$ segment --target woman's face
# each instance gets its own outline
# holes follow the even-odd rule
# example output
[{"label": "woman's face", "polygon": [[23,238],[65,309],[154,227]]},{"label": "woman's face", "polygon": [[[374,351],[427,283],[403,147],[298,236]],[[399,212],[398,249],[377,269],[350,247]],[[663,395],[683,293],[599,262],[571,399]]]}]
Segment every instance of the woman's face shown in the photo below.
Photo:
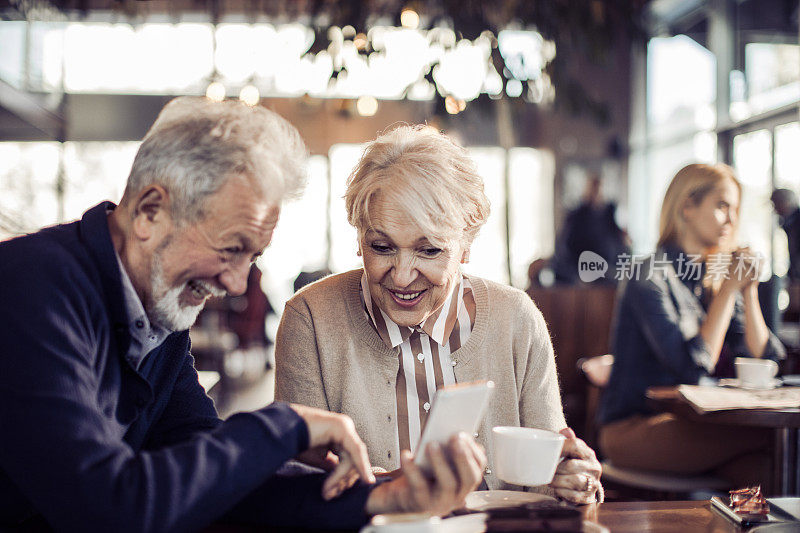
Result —
[{"label": "woman's face", "polygon": [[695,205],[690,204],[684,208],[683,213],[686,224],[686,237],[705,248],[719,247],[731,238],[736,224],[740,198],[739,189],[732,180],[726,179],[719,184],[706,195],[699,204]]},{"label": "woman's face", "polygon": [[459,264],[465,262],[467,250],[455,240],[443,248],[433,245],[412,221],[411,216],[382,195],[378,194],[370,204],[371,226],[361,238],[359,244],[372,300],[398,325],[412,327],[420,324],[441,307],[459,278]]}]

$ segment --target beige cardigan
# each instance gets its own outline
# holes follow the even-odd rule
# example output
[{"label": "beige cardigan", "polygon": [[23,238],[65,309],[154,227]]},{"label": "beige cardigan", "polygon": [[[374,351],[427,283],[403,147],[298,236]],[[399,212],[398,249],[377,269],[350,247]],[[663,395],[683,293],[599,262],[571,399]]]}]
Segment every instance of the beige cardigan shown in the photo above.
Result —
[{"label": "beige cardigan", "polygon": [[[398,348],[388,349],[369,321],[359,295],[362,269],[328,277],[306,287],[287,302],[276,339],[276,399],[303,404],[349,415],[367,446],[372,464],[392,471],[399,466],[395,384],[398,368]],[[495,382],[494,396],[476,439],[487,449],[489,467],[485,478],[490,489],[514,488],[499,481],[491,472],[493,456],[490,434],[491,427],[502,425],[537,427],[557,431],[566,426],[561,405],[553,349],[544,319],[530,298],[521,290],[470,276],[476,302],[476,321],[467,343],[451,355],[457,383],[488,379]]]}]

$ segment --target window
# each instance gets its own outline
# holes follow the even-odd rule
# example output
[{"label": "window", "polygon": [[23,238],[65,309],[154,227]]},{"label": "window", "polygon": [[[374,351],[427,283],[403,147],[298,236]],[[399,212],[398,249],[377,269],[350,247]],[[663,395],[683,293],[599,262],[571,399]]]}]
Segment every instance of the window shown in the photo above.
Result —
[{"label": "window", "polygon": [[56,189],[56,178],[58,173],[60,149],[58,143],[9,143],[0,143],[0,239],[36,230],[42,227],[54,224],[59,221],[59,215],[64,209]]},{"label": "window", "polygon": [[0,24],[0,41],[3,45],[2,53],[0,53],[0,78],[17,87],[22,87],[25,56],[24,52],[25,48],[25,40],[26,22],[22,21],[7,21]]},{"label": "window", "polygon": [[491,212],[488,220],[472,244],[469,263],[464,266],[464,271],[502,283],[509,283],[505,236],[506,232],[506,220],[505,216],[506,202],[506,194],[504,182],[506,152],[500,147],[474,147],[468,149],[469,154],[476,164],[479,173],[484,180],[485,192],[491,203]]},{"label": "window", "polygon": [[739,0],[732,3],[732,34],[735,45],[731,51],[734,69],[730,73],[731,118],[736,121],[759,115],[797,102],[800,97],[800,50],[797,21],[798,5],[796,0]]},{"label": "window", "polygon": [[511,281],[514,286],[525,289],[528,284],[528,266],[536,259],[549,257],[553,254],[555,237],[554,233],[553,190],[554,161],[551,154],[531,148],[513,148],[508,151],[509,165],[509,180],[508,191],[513,191],[508,197],[510,232],[510,241]]},{"label": "window", "polygon": [[[776,126],[774,132],[774,165],[775,173],[774,180],[775,188],[787,188],[800,195],[800,152],[798,148],[800,144],[800,123],[796,122]],[[788,242],[784,231],[778,230],[773,232],[773,267],[776,275],[783,275],[788,271],[789,264]]]},{"label": "window", "polygon": [[772,178],[772,158],[771,135],[769,130],[758,130],[749,133],[738,135],[733,139],[733,164],[743,189],[740,211],[739,234],[739,244],[749,246],[756,252],[769,256],[772,251],[771,243],[772,215],[770,201]]},{"label": "window", "polygon": [[800,194],[800,123],[796,122],[786,124],[775,127],[775,186],[778,188],[789,188]]},{"label": "window", "polygon": [[652,126],[650,134],[656,139],[668,139],[678,133],[709,129],[714,126],[715,116],[713,105],[716,96],[715,71],[716,62],[712,53],[686,34],[668,38],[654,38],[649,41],[647,53],[647,82],[648,102],[647,117]]},{"label": "window", "polygon": [[338,144],[331,147],[329,154],[330,164],[331,191],[329,220],[331,240],[330,245],[330,267],[333,272],[340,272],[360,267],[361,261],[357,254],[357,233],[347,220],[345,205],[343,197],[346,189],[346,181],[361,156],[364,146],[355,144]]},{"label": "window", "polygon": [[310,157],[308,168],[308,180],[303,196],[298,199],[286,202],[282,205],[281,215],[271,243],[258,261],[259,267],[264,274],[262,283],[274,306],[284,302],[293,294],[293,281],[301,271],[316,271],[326,267],[328,248],[328,210],[329,198],[328,159],[319,155]]},{"label": "window", "polygon": [[135,142],[69,142],[64,144],[64,159],[63,220],[78,219],[88,208],[105,200],[117,201],[121,198],[139,143]]},{"label": "window", "polygon": [[800,93],[800,46],[796,44],[748,43],[745,47],[745,75],[747,84],[749,111],[754,114],[796,102]]},{"label": "window", "polygon": [[628,199],[629,230],[634,253],[650,253],[654,251],[658,235],[658,217],[666,188],[677,171],[687,164],[699,162],[715,162],[717,158],[716,136],[713,131],[716,116],[714,105],[717,92],[715,77],[716,61],[714,55],[695,39],[703,40],[703,36],[695,32],[692,37],[685,35],[652,38],[648,41],[646,58],[640,65],[646,75],[646,97],[640,97],[640,101],[646,101],[646,109],[635,109],[633,114],[641,113],[639,134],[630,140],[633,147],[629,160]]}]

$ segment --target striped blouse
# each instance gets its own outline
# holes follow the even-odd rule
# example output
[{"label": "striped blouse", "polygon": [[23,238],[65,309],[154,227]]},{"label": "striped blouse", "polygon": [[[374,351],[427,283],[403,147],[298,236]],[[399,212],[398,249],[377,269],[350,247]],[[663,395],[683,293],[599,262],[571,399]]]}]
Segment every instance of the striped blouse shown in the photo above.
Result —
[{"label": "striped blouse", "polygon": [[476,313],[476,305],[469,280],[463,276],[440,308],[429,317],[422,324],[412,328],[398,325],[371,299],[365,272],[361,279],[361,295],[366,311],[378,333],[389,348],[399,347],[399,367],[396,382],[396,396],[399,448],[416,453],[416,447],[436,390],[455,381],[450,355],[466,343],[472,330]]}]

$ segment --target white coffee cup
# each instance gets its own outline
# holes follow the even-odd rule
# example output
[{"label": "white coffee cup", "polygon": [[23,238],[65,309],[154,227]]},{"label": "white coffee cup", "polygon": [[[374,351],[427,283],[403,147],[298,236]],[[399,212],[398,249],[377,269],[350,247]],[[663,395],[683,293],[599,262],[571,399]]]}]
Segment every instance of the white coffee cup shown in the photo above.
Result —
[{"label": "white coffee cup", "polygon": [[746,387],[763,388],[769,387],[772,383],[778,371],[778,366],[776,362],[772,360],[742,357],[735,358],[735,368],[737,377],[741,385]]},{"label": "white coffee cup", "polygon": [[392,513],[390,514],[380,514],[373,517],[370,523],[361,529],[360,533],[435,533],[440,530],[441,522],[441,518],[422,513]]},{"label": "white coffee cup", "polygon": [[510,484],[529,486],[545,485],[551,482],[560,460],[561,452],[565,439],[563,435],[545,430],[521,427],[501,426],[492,428],[494,449],[493,469],[498,478]]}]

